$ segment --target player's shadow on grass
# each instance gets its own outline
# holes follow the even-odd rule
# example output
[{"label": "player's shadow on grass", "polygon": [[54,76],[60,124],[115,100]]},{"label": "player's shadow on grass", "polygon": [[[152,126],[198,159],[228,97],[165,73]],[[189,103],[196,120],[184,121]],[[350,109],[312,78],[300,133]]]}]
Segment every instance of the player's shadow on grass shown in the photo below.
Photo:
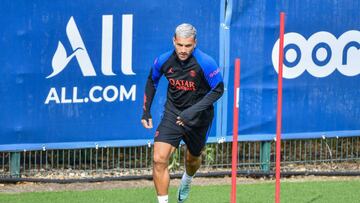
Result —
[{"label": "player's shadow on grass", "polygon": [[317,200],[321,199],[322,197],[322,195],[319,195],[313,198],[309,201],[308,202],[308,203],[315,202]]}]

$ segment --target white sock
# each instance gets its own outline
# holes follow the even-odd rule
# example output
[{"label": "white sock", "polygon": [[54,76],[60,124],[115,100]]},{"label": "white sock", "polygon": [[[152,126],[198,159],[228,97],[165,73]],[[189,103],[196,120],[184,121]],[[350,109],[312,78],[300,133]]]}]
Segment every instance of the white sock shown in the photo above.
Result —
[{"label": "white sock", "polygon": [[192,180],[194,176],[189,176],[185,171],[184,173],[181,180],[182,183],[187,185],[191,184]]},{"label": "white sock", "polygon": [[158,200],[158,203],[168,203],[168,195],[165,195],[161,196],[157,196]]}]

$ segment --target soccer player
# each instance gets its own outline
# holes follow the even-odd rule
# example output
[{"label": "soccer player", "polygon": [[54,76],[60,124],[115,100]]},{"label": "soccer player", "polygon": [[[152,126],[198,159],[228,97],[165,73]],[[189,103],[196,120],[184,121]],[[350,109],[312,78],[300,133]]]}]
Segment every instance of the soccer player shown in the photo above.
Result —
[{"label": "soccer player", "polygon": [[168,190],[170,179],[168,168],[169,159],[171,155],[179,145],[180,141],[183,140],[187,147],[185,157],[185,170],[178,190],[177,201],[181,203],[187,199],[189,194],[191,181],[196,172],[199,168],[201,163],[201,153],[204,147],[214,114],[214,109],[213,104],[222,96],[224,89],[223,81],[219,68],[213,58],[209,56],[196,47],[196,29],[192,25],[184,23],[180,25],[176,28],[173,40],[174,50],[165,53],[156,58],[152,66],[146,83],[143,108],[142,125],[146,128],[153,128],[151,113],[150,108],[161,76],[164,75],[168,79],[167,98],[162,119],[156,131],[154,139],[153,178],[158,197],[158,203],[168,202]]}]

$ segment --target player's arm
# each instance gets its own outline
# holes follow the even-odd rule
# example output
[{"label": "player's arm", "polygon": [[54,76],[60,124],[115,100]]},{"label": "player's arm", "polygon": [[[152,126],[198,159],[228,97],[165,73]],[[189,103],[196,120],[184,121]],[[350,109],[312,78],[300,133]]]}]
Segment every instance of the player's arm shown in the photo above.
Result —
[{"label": "player's arm", "polygon": [[204,97],[198,102],[194,105],[186,109],[182,112],[181,112],[178,119],[184,121],[184,123],[191,123],[191,122],[198,113],[207,109],[215,103],[222,95],[224,91],[224,86],[223,79],[221,75],[220,70],[216,64],[215,61],[211,60],[207,65],[206,69],[204,69],[204,74],[206,79],[208,83],[211,88],[211,91]]},{"label": "player's arm", "polygon": [[162,74],[160,70],[159,64],[157,62],[158,60],[156,59],[153,66],[152,67],[146,83],[144,97],[142,121],[141,119],[142,125],[146,128],[151,128],[153,127],[152,122],[152,118],[150,109],[154,98],[159,81]]}]

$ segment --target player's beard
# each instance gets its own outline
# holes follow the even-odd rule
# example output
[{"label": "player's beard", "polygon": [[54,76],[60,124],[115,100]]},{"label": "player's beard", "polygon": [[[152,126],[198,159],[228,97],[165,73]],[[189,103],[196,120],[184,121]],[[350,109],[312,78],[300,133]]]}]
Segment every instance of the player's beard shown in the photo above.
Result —
[{"label": "player's beard", "polygon": [[180,60],[184,60],[183,61],[187,59],[189,56],[189,54],[187,53],[179,53],[179,56],[178,56]]}]

